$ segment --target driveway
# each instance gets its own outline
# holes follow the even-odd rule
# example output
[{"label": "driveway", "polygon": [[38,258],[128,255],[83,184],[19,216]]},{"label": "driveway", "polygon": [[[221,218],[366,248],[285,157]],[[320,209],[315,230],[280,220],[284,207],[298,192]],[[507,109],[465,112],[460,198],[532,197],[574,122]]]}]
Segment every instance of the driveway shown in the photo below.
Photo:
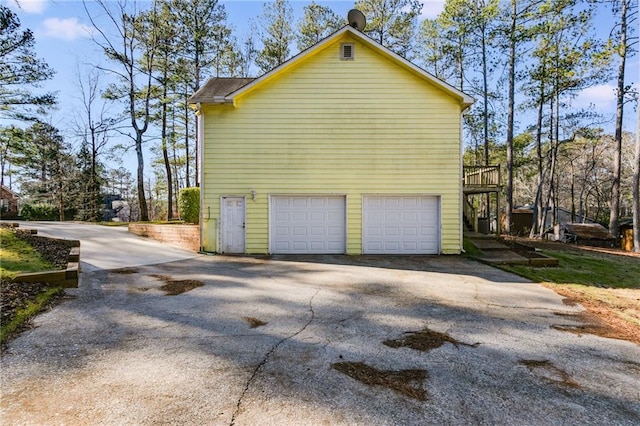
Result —
[{"label": "driveway", "polygon": [[[568,326],[579,326],[579,306],[564,305],[562,298],[549,290],[493,268],[457,257],[355,257],[323,256],[266,258],[246,257],[200,256],[189,259],[155,265],[142,264],[135,259],[115,270],[97,269],[83,272],[80,288],[68,291],[72,298],[36,319],[34,328],[12,342],[2,357],[2,399],[0,403],[3,424],[178,424],[182,425],[327,424],[369,425],[374,424],[640,424],[640,347],[632,343],[561,331]],[[167,246],[156,244],[158,252]]]},{"label": "driveway", "polygon": [[129,233],[127,226],[105,226],[71,222],[18,222],[21,228],[37,229],[39,235],[50,237],[81,240],[81,257],[82,267],[85,272],[108,269],[114,269],[129,266],[136,266],[163,263],[197,257],[195,253],[158,242]]}]

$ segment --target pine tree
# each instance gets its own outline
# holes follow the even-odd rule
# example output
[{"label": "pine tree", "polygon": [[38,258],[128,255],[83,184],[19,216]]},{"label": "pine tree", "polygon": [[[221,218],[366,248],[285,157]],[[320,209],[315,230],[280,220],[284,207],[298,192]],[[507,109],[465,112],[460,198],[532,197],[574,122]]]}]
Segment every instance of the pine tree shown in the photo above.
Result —
[{"label": "pine tree", "polygon": [[329,7],[320,5],[314,2],[303,7],[303,16],[298,23],[297,46],[300,51],[304,50],[309,47],[317,43],[321,40],[339,29],[346,24],[346,20],[333,12]]},{"label": "pine tree", "polygon": [[33,34],[30,30],[20,30],[20,19],[8,8],[3,3],[0,7],[0,117],[28,120],[34,120],[32,107],[42,107],[54,105],[56,101],[54,93],[47,93],[38,95],[33,93],[32,89],[38,87],[39,83],[53,77],[54,72],[44,61],[37,58],[34,52],[34,46],[35,42]]},{"label": "pine tree", "polygon": [[293,18],[293,12],[288,0],[274,0],[276,1],[264,4],[263,15],[261,20],[262,28],[262,40],[263,48],[258,55],[256,59],[256,63],[260,68],[265,73],[285,62],[290,57],[290,45],[294,38],[294,34],[291,25]]},{"label": "pine tree", "polygon": [[379,43],[384,46],[407,59],[412,59],[413,53],[413,42],[416,29],[417,19],[422,9],[422,4],[417,0],[358,0],[355,4],[355,8],[361,11],[366,16],[366,27],[364,32]]},{"label": "pine tree", "polygon": [[622,163],[622,148],[624,107],[632,87],[625,84],[626,59],[634,54],[638,38],[632,36],[634,30],[632,24],[637,18],[638,10],[637,1],[627,0],[613,0],[612,4],[614,13],[618,13],[618,20],[613,32],[617,40],[612,40],[615,47],[615,54],[618,58],[618,65],[616,91],[616,110],[615,133],[616,148],[614,154],[614,167],[611,194],[609,226],[610,232],[617,238],[619,233],[620,184]]},{"label": "pine tree", "polygon": [[182,115],[185,132],[186,180],[189,187],[191,183],[191,162],[195,159],[194,185],[199,185],[199,175],[198,142],[196,138],[192,151],[190,141],[191,137],[195,139],[198,132],[196,120],[195,129],[191,133],[192,125],[190,119],[192,115],[188,110],[187,98],[196,92],[208,77],[224,75],[228,71],[224,63],[228,60],[227,55],[234,51],[230,47],[231,28],[226,24],[227,14],[225,7],[217,0],[164,0],[169,6],[171,19],[167,22],[174,26],[176,33],[175,45],[180,47],[176,53],[177,61],[176,76],[182,89],[184,114]]},{"label": "pine tree", "polygon": [[58,129],[47,123],[39,121],[24,131],[22,144],[14,162],[20,168],[19,173],[22,193],[33,202],[55,205],[59,209],[60,220],[64,220],[65,210],[71,205],[70,198],[72,192],[73,180],[76,170],[69,144],[65,142]]}]

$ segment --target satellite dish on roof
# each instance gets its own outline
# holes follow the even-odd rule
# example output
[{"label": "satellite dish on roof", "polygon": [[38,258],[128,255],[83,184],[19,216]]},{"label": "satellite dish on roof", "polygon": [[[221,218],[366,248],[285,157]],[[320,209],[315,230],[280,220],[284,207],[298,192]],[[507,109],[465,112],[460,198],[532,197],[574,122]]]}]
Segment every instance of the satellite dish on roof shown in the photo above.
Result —
[{"label": "satellite dish on roof", "polygon": [[360,11],[356,9],[351,9],[348,13],[347,19],[350,26],[351,26],[359,31],[363,31],[366,25],[366,20],[364,14]]}]

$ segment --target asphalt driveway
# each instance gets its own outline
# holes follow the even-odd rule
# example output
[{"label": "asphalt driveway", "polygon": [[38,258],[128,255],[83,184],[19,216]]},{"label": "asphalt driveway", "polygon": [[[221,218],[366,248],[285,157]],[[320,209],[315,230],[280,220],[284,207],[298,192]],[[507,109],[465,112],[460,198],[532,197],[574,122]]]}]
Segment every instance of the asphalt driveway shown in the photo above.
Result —
[{"label": "asphalt driveway", "polygon": [[68,291],[72,298],[36,319],[34,328],[12,342],[2,357],[2,387],[1,414],[4,424],[178,424],[182,425],[325,424],[640,424],[640,347],[632,343],[562,331],[553,327],[581,325],[573,315],[582,308],[564,304],[561,297],[542,287],[484,265],[456,257],[353,257],[325,256],[264,259],[248,257],[200,256],[158,265],[124,265],[118,270],[97,269],[83,272],[80,288]]}]

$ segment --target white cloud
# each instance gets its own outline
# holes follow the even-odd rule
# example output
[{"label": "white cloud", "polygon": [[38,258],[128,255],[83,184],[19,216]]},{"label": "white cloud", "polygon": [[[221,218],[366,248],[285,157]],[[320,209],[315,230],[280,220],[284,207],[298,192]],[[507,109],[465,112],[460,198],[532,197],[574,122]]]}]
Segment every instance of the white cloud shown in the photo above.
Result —
[{"label": "white cloud", "polygon": [[48,4],[48,0],[8,0],[8,5],[14,10],[19,10],[25,13],[32,14],[41,14],[46,8]]},{"label": "white cloud", "polygon": [[616,92],[614,84],[606,84],[592,87],[585,89],[573,100],[572,105],[579,108],[586,108],[593,106],[596,111],[610,111],[615,105],[615,96]]},{"label": "white cloud", "polygon": [[78,38],[87,37],[91,36],[91,29],[86,25],[81,23],[75,18],[68,18],[64,19],[56,18],[48,18],[43,23],[43,34],[47,37],[56,38],[68,41],[74,40]]},{"label": "white cloud", "polygon": [[445,0],[422,0],[423,6],[421,13],[420,19],[433,19],[437,17],[437,15],[441,13],[444,8]]}]

